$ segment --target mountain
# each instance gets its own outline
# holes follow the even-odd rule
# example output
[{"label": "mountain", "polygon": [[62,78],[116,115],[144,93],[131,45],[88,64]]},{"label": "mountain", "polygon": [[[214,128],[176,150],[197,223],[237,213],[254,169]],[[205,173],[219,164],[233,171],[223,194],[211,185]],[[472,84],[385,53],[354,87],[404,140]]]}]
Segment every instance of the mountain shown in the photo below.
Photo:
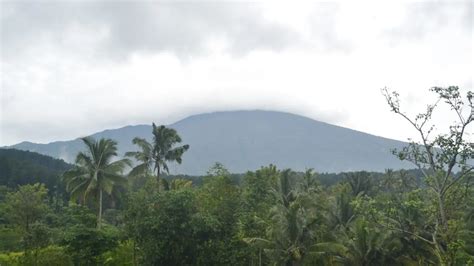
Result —
[{"label": "mountain", "polygon": [[64,162],[64,161],[40,154],[32,152],[13,149],[0,149],[0,185],[4,185],[13,188],[19,185],[30,184],[39,182],[45,184],[50,189],[57,185],[59,180],[58,177],[65,171],[71,168],[73,166]]},{"label": "mountain", "polygon": [[[403,147],[405,143],[313,120],[305,117],[287,113],[268,111],[231,111],[194,115],[168,126],[177,130],[183,139],[183,143],[190,145],[190,149],[183,155],[183,165],[172,164],[170,168],[172,173],[195,174],[203,174],[216,162],[222,162],[231,172],[242,173],[248,170],[254,170],[271,163],[275,164],[280,168],[292,168],[296,170],[303,170],[310,167],[320,172],[334,172],[359,170],[382,171],[388,168],[398,169],[412,167],[408,163],[399,161],[396,157],[391,154],[390,149]],[[83,147],[82,141],[77,139],[69,141],[61,141],[44,144],[37,144],[29,142],[24,142],[11,146],[13,148],[33,151],[63,159],[68,162],[73,162],[75,156]],[[118,141],[120,154],[136,149],[131,142],[132,138],[136,136],[151,139],[151,125],[138,125],[103,131],[90,136],[96,138],[107,137]]]}]

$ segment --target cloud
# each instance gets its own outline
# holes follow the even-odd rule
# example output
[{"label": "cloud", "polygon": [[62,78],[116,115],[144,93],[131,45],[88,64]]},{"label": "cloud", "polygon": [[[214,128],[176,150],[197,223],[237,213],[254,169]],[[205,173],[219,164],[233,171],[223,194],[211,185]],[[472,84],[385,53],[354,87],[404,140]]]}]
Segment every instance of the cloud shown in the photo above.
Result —
[{"label": "cloud", "polygon": [[129,2],[110,1],[91,2],[2,2],[2,19],[1,23],[2,57],[7,58],[18,56],[19,52],[33,45],[49,42],[70,50],[79,48],[70,40],[81,34],[88,35],[90,39],[95,38],[95,43],[87,43],[95,45],[94,56],[111,56],[115,58],[127,58],[134,53],[170,52],[180,57],[188,57],[206,53],[210,45],[217,42],[223,43],[224,49],[236,55],[245,54],[256,49],[271,50],[282,50],[298,42],[298,33],[283,24],[268,20],[263,17],[261,8],[258,4],[242,3],[200,2]]},{"label": "cloud", "polygon": [[[387,86],[416,99],[423,99],[429,87],[436,86],[472,84],[472,31],[466,31],[471,25],[467,18],[473,13],[460,4],[389,4],[376,2],[324,3],[307,2],[295,4],[287,2],[265,3],[177,2],[84,1],[76,2],[3,2],[1,6],[1,45],[0,146],[26,140],[41,142],[73,138],[109,128],[119,127],[130,124],[171,123],[188,115],[219,110],[260,109],[286,111],[387,137],[406,139],[408,133],[402,122],[393,121],[380,93],[380,88]],[[408,113],[416,110],[417,101],[407,102]]]},{"label": "cloud", "polygon": [[406,4],[406,11],[404,16],[398,24],[385,30],[383,34],[392,44],[429,37],[430,35],[446,28],[452,27],[461,29],[472,35],[473,26],[473,11],[474,7],[472,1],[426,1],[424,2],[416,2]]},{"label": "cloud", "polygon": [[326,3],[319,3],[312,8],[309,17],[310,33],[308,46],[309,44],[313,49],[317,49],[324,52],[342,52],[346,53],[352,51],[354,47],[353,41],[349,39],[345,32],[339,29],[337,23],[337,14],[339,14],[341,10],[341,4],[328,2]]}]

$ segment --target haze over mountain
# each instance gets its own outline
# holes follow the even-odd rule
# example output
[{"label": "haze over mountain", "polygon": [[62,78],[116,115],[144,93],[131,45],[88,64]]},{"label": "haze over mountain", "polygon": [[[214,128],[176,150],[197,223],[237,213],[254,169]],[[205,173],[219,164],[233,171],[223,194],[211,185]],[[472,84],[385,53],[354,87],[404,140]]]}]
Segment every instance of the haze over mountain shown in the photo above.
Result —
[{"label": "haze over mountain", "polygon": [[[203,174],[216,162],[222,162],[231,172],[240,173],[273,163],[280,168],[292,168],[296,170],[303,170],[307,168],[313,168],[319,172],[335,172],[357,170],[365,170],[382,171],[388,168],[400,169],[412,167],[408,163],[399,161],[396,157],[391,154],[390,149],[405,146],[403,142],[380,137],[310,119],[305,117],[287,113],[268,111],[232,111],[193,115],[168,126],[177,130],[185,144],[190,144],[190,149],[183,155],[183,165],[174,164],[170,166],[171,173],[194,174]],[[77,152],[83,149],[83,142],[79,139],[68,141],[60,141],[43,144],[24,142],[11,146],[13,148],[32,151],[62,159],[68,162],[73,162]],[[131,141],[136,136],[151,139],[151,125],[138,125],[103,131],[90,135],[95,138],[111,138],[117,140],[119,145],[119,154],[123,155],[126,151],[137,150]]]}]

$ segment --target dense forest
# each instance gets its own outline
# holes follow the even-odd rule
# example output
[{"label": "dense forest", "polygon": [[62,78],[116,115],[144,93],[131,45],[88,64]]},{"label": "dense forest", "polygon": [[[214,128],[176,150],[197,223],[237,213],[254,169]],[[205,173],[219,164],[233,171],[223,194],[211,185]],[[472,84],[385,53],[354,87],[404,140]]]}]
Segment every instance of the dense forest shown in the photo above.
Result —
[{"label": "dense forest", "polygon": [[459,123],[450,127],[450,133],[432,139],[427,136],[432,130],[427,126],[435,106],[429,106],[426,112],[412,119],[401,110],[397,92],[383,91],[391,110],[410,122],[420,135],[421,143],[413,142],[403,149],[392,152],[401,159],[412,162],[416,170],[387,170],[383,173],[359,171],[335,174],[318,173],[312,169],[299,172],[270,165],[242,174],[232,174],[218,162],[202,177],[169,175],[169,163],[181,163],[183,154],[191,147],[183,143],[177,130],[153,124],[151,142],[141,138],[133,139],[136,150],[128,152],[124,158],[117,158],[117,142],[111,139],[83,138],[84,151],[77,154],[75,165],[71,166],[51,158],[12,150],[1,150],[0,225],[0,265],[474,265],[474,175],[471,163],[474,156],[474,144],[465,140],[466,128],[474,119],[473,111],[465,116],[461,108],[466,105],[473,110],[472,93],[467,94],[468,103],[463,102],[457,87],[432,89],[459,117]]},{"label": "dense forest", "polygon": [[59,178],[62,173],[73,166],[61,160],[56,159],[33,152],[14,150],[16,149],[0,149],[0,185],[11,187],[39,182],[43,183],[50,189],[61,184]]}]

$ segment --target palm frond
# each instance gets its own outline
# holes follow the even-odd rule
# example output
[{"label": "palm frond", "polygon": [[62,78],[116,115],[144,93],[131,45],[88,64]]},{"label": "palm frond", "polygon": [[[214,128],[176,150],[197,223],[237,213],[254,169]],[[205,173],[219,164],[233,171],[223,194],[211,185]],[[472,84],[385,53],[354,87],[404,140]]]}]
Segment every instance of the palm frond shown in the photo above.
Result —
[{"label": "palm frond", "polygon": [[128,174],[128,176],[132,177],[141,175],[146,174],[149,169],[149,166],[145,163],[143,163],[138,165],[133,168],[132,169]]}]

